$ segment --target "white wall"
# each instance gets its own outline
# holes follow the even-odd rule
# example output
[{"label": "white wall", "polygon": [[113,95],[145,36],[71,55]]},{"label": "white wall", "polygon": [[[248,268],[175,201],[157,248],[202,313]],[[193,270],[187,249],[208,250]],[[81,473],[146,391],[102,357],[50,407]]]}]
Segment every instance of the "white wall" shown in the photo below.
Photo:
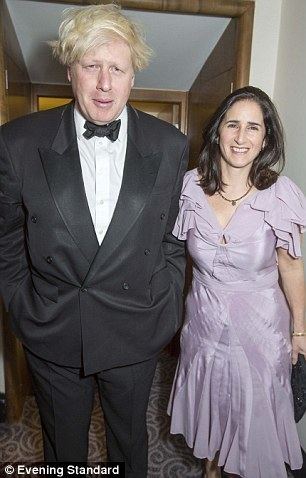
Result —
[{"label": "white wall", "polygon": [[285,130],[287,163],[285,173],[293,179],[306,194],[306,162],[303,157],[306,152],[305,142],[303,140],[306,135],[305,127],[306,121],[306,57],[305,53],[306,37],[306,0],[255,0],[255,11],[250,74],[250,84],[263,89],[274,101],[280,114]]},{"label": "white wall", "polygon": [[281,10],[282,0],[255,0],[255,9],[253,33],[250,72],[250,79],[249,83],[264,90],[269,96],[273,96],[277,60],[278,44],[281,19]]},{"label": "white wall", "polygon": [[306,57],[305,53],[306,39],[306,4],[305,0],[283,0],[281,26],[274,92],[274,98],[283,122],[286,134],[286,140],[287,162],[286,173],[300,185],[306,193],[306,163],[305,159],[306,149],[305,139],[306,135],[305,124],[306,126]]}]

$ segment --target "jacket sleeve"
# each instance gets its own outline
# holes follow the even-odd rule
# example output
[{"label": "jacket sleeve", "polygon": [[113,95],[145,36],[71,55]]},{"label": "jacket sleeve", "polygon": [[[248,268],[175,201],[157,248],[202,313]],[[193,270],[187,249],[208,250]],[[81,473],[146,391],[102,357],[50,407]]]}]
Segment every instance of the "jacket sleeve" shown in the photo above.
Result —
[{"label": "jacket sleeve", "polygon": [[0,128],[0,293],[4,301],[7,311],[10,302],[19,285],[26,277],[29,273],[28,263],[25,245],[25,214],[22,202],[22,186],[20,180],[17,175],[7,148],[4,141],[2,132]]},{"label": "jacket sleeve", "polygon": [[176,238],[172,233],[173,228],[176,220],[179,208],[179,200],[181,192],[184,175],[188,164],[189,152],[188,144],[187,141],[180,159],[180,163],[175,185],[172,196],[170,209],[163,242],[163,248],[166,260],[171,276],[181,292],[183,291],[185,274],[186,261],[185,246],[185,242]]}]

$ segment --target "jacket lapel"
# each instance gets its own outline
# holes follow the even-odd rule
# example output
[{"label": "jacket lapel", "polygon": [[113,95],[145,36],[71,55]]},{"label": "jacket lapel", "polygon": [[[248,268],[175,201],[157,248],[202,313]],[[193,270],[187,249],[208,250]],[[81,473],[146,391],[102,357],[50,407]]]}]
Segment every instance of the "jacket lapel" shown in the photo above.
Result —
[{"label": "jacket lapel", "polygon": [[73,116],[73,102],[63,110],[61,122],[56,136],[50,148],[41,148],[39,151],[48,184],[56,206],[69,232],[86,259],[92,264],[87,279],[93,276],[101,265],[114,251],[121,244],[141,213],[151,192],[155,182],[161,159],[161,154],[154,149],[149,148],[142,134],[142,127],[136,111],[128,106],[128,134],[127,149],[121,189],[111,222],[100,248],[96,236],[87,201],[82,175]]},{"label": "jacket lapel", "polygon": [[87,260],[91,263],[98,249],[98,244],[88,205],[83,181],[76,136],[73,113],[73,103],[71,103],[63,111],[61,122],[56,137],[55,137],[50,149],[40,149],[39,151],[43,165],[48,184],[56,206],[69,232]]},{"label": "jacket lapel", "polygon": [[101,265],[115,250],[121,244],[141,213],[151,192],[155,182],[161,159],[161,154],[148,148],[142,135],[142,128],[136,111],[128,106],[128,134],[127,149],[121,189],[112,219],[108,229],[92,267],[89,272],[88,280],[93,276]]}]

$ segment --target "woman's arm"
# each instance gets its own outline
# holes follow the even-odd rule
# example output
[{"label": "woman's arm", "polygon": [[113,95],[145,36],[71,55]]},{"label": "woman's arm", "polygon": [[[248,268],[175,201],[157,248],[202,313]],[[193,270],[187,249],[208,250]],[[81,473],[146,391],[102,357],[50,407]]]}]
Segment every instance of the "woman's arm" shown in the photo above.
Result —
[{"label": "woman's arm", "polygon": [[[305,292],[304,269],[302,258],[294,258],[285,250],[281,248],[277,248],[278,266],[282,283],[282,287],[289,305],[292,317],[293,325],[293,331],[296,333],[306,333],[305,306]],[[292,336],[292,362],[295,364],[297,360],[298,353],[302,353],[306,356],[306,336]]]}]

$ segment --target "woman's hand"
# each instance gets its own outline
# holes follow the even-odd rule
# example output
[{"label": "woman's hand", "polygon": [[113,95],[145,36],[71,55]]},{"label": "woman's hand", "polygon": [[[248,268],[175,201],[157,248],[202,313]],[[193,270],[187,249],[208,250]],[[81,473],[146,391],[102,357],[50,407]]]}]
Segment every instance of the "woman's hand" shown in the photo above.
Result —
[{"label": "woman's hand", "polygon": [[306,336],[293,336],[292,339],[292,364],[296,364],[298,357],[298,353],[302,354],[306,357]]}]

